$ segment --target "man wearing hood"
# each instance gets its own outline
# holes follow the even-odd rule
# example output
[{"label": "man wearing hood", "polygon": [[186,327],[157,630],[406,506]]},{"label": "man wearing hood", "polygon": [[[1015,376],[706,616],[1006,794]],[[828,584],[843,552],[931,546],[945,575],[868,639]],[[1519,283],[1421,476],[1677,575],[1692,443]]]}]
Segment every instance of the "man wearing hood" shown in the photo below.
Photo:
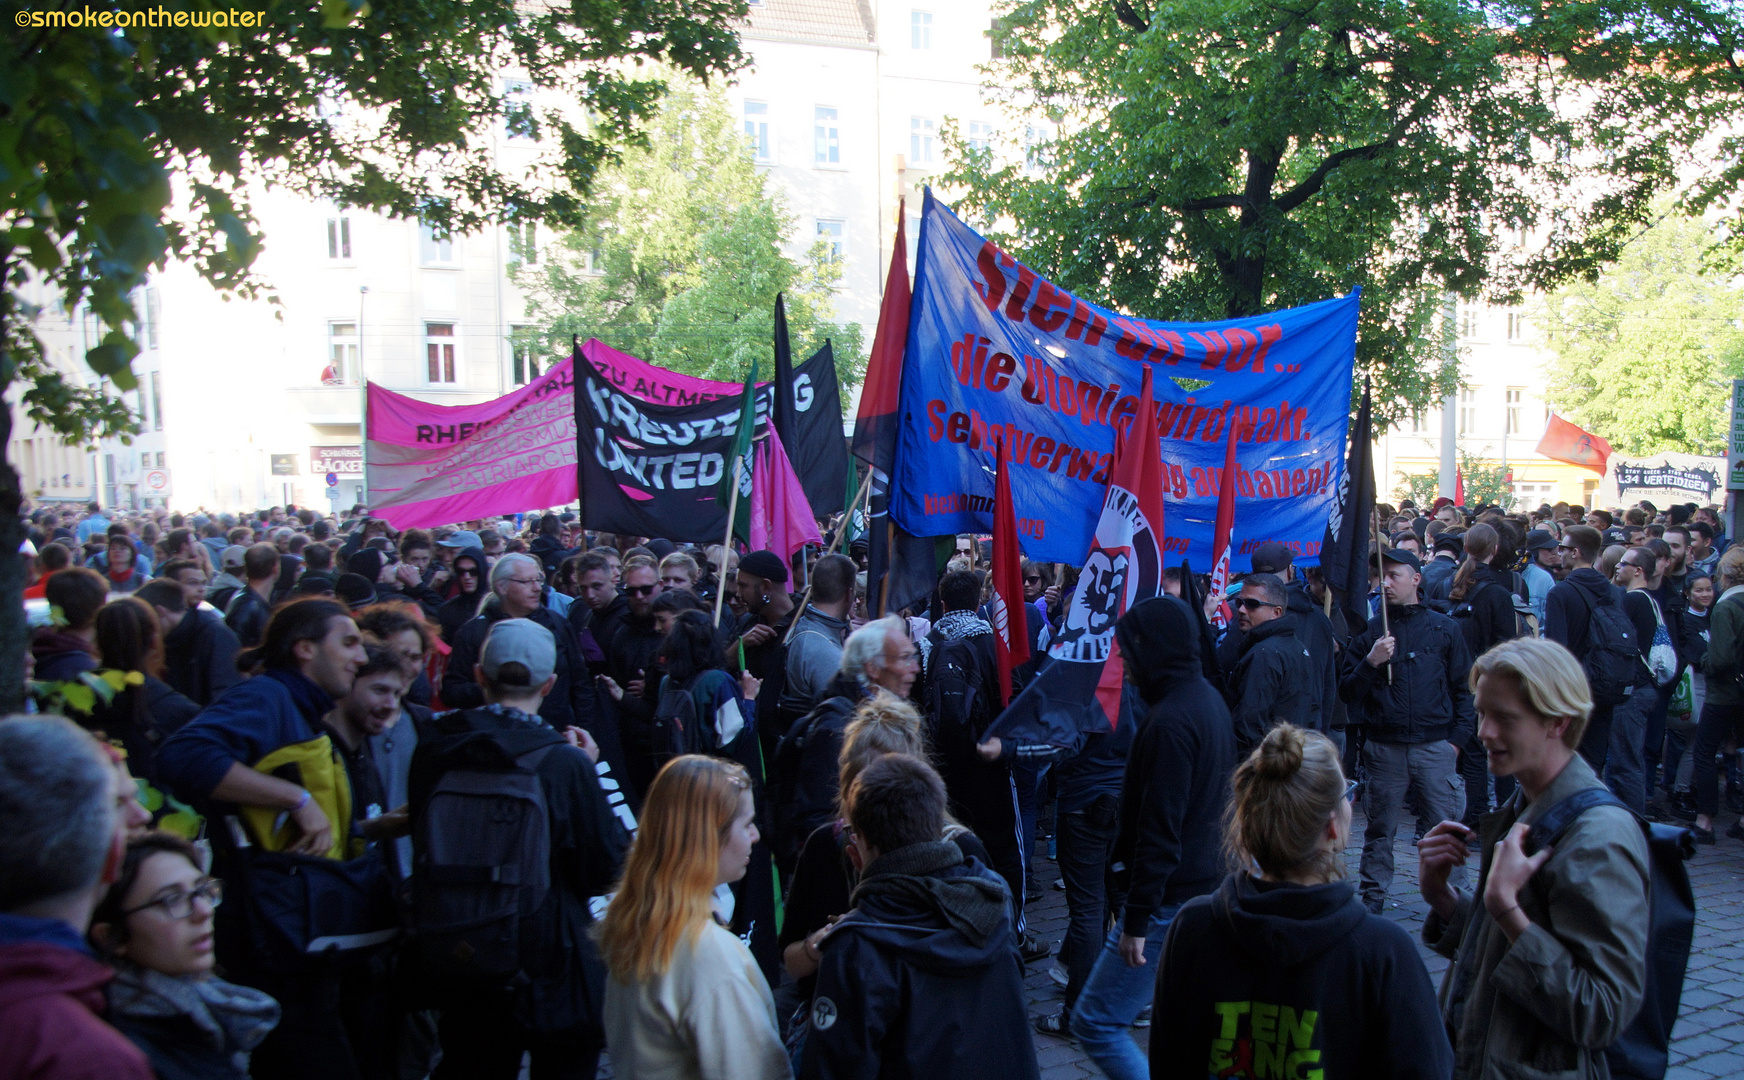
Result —
[{"label": "man wearing hood", "polygon": [[437,609],[437,619],[444,641],[451,645],[463,625],[477,615],[486,593],[485,577],[487,564],[482,548],[474,546],[461,549],[454,557],[452,565],[456,592]]},{"label": "man wearing hood", "polygon": [[1165,934],[1181,903],[1212,891],[1223,877],[1222,828],[1230,776],[1235,764],[1235,741],[1230,714],[1222,697],[1203,676],[1197,618],[1181,599],[1165,595],[1143,600],[1121,617],[1114,630],[1127,680],[1134,683],[1150,712],[1134,734],[1121,790],[1119,824],[1110,865],[1116,885],[1126,887],[1126,903],[1073,1007],[1070,1030],[1111,1080],[1141,1080],[1149,1075],[1147,1061],[1126,1030],[1152,1000]]},{"label": "man wearing hood", "polygon": [[1032,1080],[1040,1074],[1025,1017],[1023,973],[1001,879],[942,836],[946,800],[943,782],[929,765],[908,755],[892,754],[871,763],[855,782],[847,810],[853,837],[852,856],[862,869],[851,909],[818,945],[821,957],[799,1074],[806,1078],[947,1077],[957,1080]]},{"label": "man wearing hood", "polygon": [[1235,603],[1242,636],[1239,653],[1231,678],[1231,707],[1238,752],[1252,750],[1273,726],[1281,722],[1318,730],[1320,711],[1311,659],[1296,635],[1296,620],[1287,615],[1288,600],[1283,582],[1271,573],[1253,573],[1245,579]]},{"label": "man wearing hood", "polygon": [[1371,913],[1381,913],[1394,872],[1394,835],[1410,787],[1415,787],[1424,817],[1431,821],[1460,820],[1464,802],[1458,779],[1458,756],[1475,731],[1476,721],[1467,677],[1473,660],[1463,633],[1454,619],[1424,605],[1419,597],[1420,563],[1411,552],[1392,549],[1384,552],[1385,570],[1382,583],[1387,622],[1379,614],[1349,643],[1339,692],[1345,703],[1362,706],[1367,731],[1362,756],[1368,782],[1363,806],[1368,823],[1360,866],[1364,904]]}]

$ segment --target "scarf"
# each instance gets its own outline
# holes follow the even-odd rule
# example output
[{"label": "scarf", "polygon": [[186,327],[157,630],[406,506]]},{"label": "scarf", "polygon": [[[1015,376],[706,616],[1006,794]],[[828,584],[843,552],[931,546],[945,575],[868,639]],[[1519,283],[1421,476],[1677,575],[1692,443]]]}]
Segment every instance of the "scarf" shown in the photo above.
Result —
[{"label": "scarf", "polygon": [[950,839],[916,844],[883,854],[868,865],[851,897],[855,907],[867,897],[886,897],[936,912],[953,928],[962,933],[976,948],[983,946],[1000,927],[1007,913],[1008,891],[1003,882],[972,875],[947,878],[936,876],[939,872],[963,864],[965,856]]},{"label": "scarf", "polygon": [[933,625],[933,629],[938,630],[946,640],[954,640],[986,634],[991,634],[993,630],[989,622],[970,611],[954,611],[945,614]]},{"label": "scarf", "polygon": [[206,1048],[229,1056],[239,1073],[247,1073],[249,1054],[280,1021],[280,1007],[274,999],[262,991],[229,983],[214,976],[201,980],[166,975],[119,959],[115,964],[115,977],[108,989],[109,1012],[115,1019],[152,1020],[187,1017]]}]

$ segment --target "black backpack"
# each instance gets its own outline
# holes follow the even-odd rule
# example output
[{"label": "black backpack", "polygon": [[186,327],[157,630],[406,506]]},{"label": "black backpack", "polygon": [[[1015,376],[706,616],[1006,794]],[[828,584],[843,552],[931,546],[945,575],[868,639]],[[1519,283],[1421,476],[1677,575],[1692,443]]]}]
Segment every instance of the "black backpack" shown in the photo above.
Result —
[{"label": "black backpack", "polygon": [[1587,591],[1576,586],[1576,592],[1586,602],[1589,616],[1589,644],[1586,654],[1579,659],[1588,680],[1595,705],[1602,707],[1619,705],[1630,696],[1640,661],[1638,636],[1633,624],[1614,595],[1599,603],[1592,600]]},{"label": "black backpack", "polygon": [[[1681,991],[1693,937],[1695,899],[1684,862],[1695,855],[1694,839],[1688,828],[1649,822],[1632,813],[1644,830],[1648,852],[1650,916],[1643,1002],[1638,1014],[1615,1043],[1605,1049],[1611,1075],[1620,1080],[1659,1080],[1667,1072],[1669,1036],[1679,1010]],[[1524,846],[1528,856],[1558,841],[1579,814],[1595,806],[1627,807],[1605,788],[1587,788],[1556,803],[1531,828]]]},{"label": "black backpack", "polygon": [[545,756],[564,741],[556,739],[516,757],[506,769],[456,763],[443,773],[413,823],[412,942],[425,973],[445,981],[499,986],[514,981],[540,946],[536,915],[551,889],[549,810],[536,771]]}]

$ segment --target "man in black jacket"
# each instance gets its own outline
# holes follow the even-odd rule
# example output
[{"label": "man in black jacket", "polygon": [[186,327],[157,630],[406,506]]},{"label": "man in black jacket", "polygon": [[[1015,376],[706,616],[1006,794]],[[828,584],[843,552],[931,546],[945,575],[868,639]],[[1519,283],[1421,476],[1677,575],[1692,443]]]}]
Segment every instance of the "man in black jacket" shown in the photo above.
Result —
[{"label": "man in black jacket", "polygon": [[234,594],[225,610],[224,622],[235,634],[243,648],[252,648],[259,644],[272,610],[271,595],[280,572],[280,555],[271,543],[259,543],[248,548],[243,559],[247,586]]},{"label": "man in black jacket", "polygon": [[186,586],[167,579],[156,579],[141,587],[134,596],[152,605],[158,617],[164,640],[164,679],[174,689],[202,707],[210,704],[226,690],[244,679],[234,664],[241,647],[236,636],[214,610],[186,607]]},{"label": "man in black jacket", "polygon": [[597,680],[616,710],[616,735],[625,749],[628,776],[638,794],[645,794],[656,775],[659,758],[654,751],[652,722],[659,702],[661,677],[658,654],[664,637],[658,630],[652,608],[662,589],[654,565],[639,562],[622,570],[626,610],[610,641],[604,644],[609,674]]},{"label": "man in black jacket", "polygon": [[570,552],[563,544],[560,535],[562,522],[555,513],[546,513],[541,517],[539,525],[539,534],[531,543],[528,549],[530,554],[541,562],[547,578],[554,572]]},{"label": "man in black jacket", "polygon": [[1108,1076],[1124,1080],[1148,1075],[1147,1062],[1126,1030],[1152,1000],[1166,930],[1182,902],[1212,891],[1223,876],[1222,845],[1223,813],[1235,760],[1235,741],[1227,705],[1203,675],[1196,618],[1181,599],[1164,595],[1136,603],[1116,624],[1115,632],[1127,679],[1135,684],[1150,711],[1133,736],[1121,791],[1119,826],[1110,865],[1116,884],[1127,886],[1118,929],[1111,931],[1074,1006],[1071,1031]]},{"label": "man in black jacket", "polygon": [[1368,823],[1360,866],[1364,903],[1372,913],[1380,913],[1394,874],[1394,834],[1410,788],[1414,787],[1423,812],[1430,821],[1460,820],[1463,804],[1458,777],[1458,755],[1475,730],[1476,720],[1467,679],[1473,658],[1456,621],[1424,605],[1419,597],[1420,563],[1411,552],[1392,549],[1384,553],[1383,591],[1387,604],[1388,626],[1378,615],[1349,644],[1339,694],[1348,703],[1362,706],[1367,729],[1362,758],[1368,780],[1363,806]]},{"label": "man in black jacket", "polygon": [[[1564,572],[1564,578],[1553,587],[1547,598],[1543,636],[1564,646],[1584,665],[1592,648],[1591,624],[1592,612],[1596,606],[1621,603],[1621,591],[1593,567],[1603,551],[1604,539],[1596,528],[1578,525],[1567,528],[1558,546]],[[1595,704],[1579,748],[1581,755],[1594,770],[1602,775],[1610,740],[1613,706]]]},{"label": "man in black jacket", "polygon": [[1308,653],[1313,686],[1309,694],[1314,707],[1310,713],[1312,726],[1342,745],[1342,730],[1344,726],[1344,708],[1337,695],[1339,655],[1344,634],[1335,631],[1328,613],[1310,595],[1305,579],[1293,564],[1293,553],[1280,541],[1267,541],[1256,546],[1252,556],[1252,572],[1274,574],[1285,583],[1287,599],[1287,617],[1294,621],[1296,639]]},{"label": "man in black jacket", "polygon": [[1248,574],[1236,599],[1237,619],[1242,634],[1239,655],[1230,678],[1231,708],[1238,753],[1243,755],[1257,745],[1272,727],[1282,722],[1318,730],[1319,703],[1314,694],[1316,684],[1309,654],[1296,636],[1296,620],[1286,615],[1288,600],[1283,582],[1270,573]]},{"label": "man in black jacket", "polygon": [[[597,778],[598,747],[581,732],[571,728],[561,735],[543,719],[543,703],[555,691],[563,650],[547,626],[519,618],[496,620],[471,659],[477,687],[487,704],[437,716],[419,736],[409,776],[410,817],[418,866],[428,857],[426,818],[437,783],[450,768],[508,767],[518,756],[549,746],[534,769],[548,812],[550,890],[530,919],[535,940],[522,939],[522,985],[492,986],[425,976],[419,984],[439,1005],[442,1060],[434,1075],[443,1080],[515,1080],[524,1051],[531,1051],[534,1070],[550,1076],[593,1077],[603,1042],[599,1010],[606,975],[589,932],[592,900],[612,892],[629,840]],[[535,576],[537,562],[525,556],[515,575]]]}]

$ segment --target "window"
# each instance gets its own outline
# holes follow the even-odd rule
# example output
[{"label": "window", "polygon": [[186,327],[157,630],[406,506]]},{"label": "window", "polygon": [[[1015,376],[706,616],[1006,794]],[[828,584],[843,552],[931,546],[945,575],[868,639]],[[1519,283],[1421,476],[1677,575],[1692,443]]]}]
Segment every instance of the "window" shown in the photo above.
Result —
[{"label": "window", "polygon": [[1003,20],[994,17],[991,22],[988,34],[990,41],[990,58],[994,60],[1002,59],[1005,54],[1004,44],[1005,32]]},{"label": "window", "polygon": [[1458,419],[1458,433],[1462,435],[1469,434],[1477,429],[1477,409],[1475,397],[1475,389],[1469,388],[1463,388],[1459,390],[1458,403],[1459,412]]},{"label": "window", "polygon": [[504,130],[507,138],[513,140],[538,141],[538,127],[531,100],[532,84],[524,80],[507,80],[504,85],[503,98]]},{"label": "window", "polygon": [[920,11],[911,11],[911,48],[916,51],[930,51],[932,47],[932,31],[933,17],[931,13]]},{"label": "window", "polygon": [[933,119],[922,117],[911,117],[911,127],[909,165],[931,165],[934,161],[934,148],[936,133],[936,124]]},{"label": "window", "polygon": [[154,349],[158,347],[158,334],[161,317],[160,297],[156,287],[148,287],[145,291],[144,316],[145,347]]},{"label": "window", "polygon": [[1458,315],[1457,330],[1458,337],[1462,339],[1470,339],[1477,336],[1478,328],[1478,309],[1471,305],[1462,305],[1459,309]]},{"label": "window", "polygon": [[512,379],[514,385],[519,386],[539,377],[541,373],[539,369],[536,346],[532,340],[511,340],[510,345],[512,361]]},{"label": "window", "polygon": [[141,452],[141,464],[142,468],[149,468],[151,465],[151,452]]},{"label": "window", "polygon": [[1505,392],[1505,433],[1509,435],[1518,435],[1522,433],[1521,419],[1522,413],[1521,405],[1523,394],[1523,388],[1508,388]]},{"label": "window", "polygon": [[1048,128],[1032,125],[1025,128],[1025,151],[1024,166],[1027,172],[1040,172],[1048,166],[1046,147],[1050,134]]},{"label": "window", "polygon": [[1512,341],[1521,339],[1524,335],[1525,316],[1523,312],[1509,311],[1507,315],[1507,339]]},{"label": "window", "polygon": [[155,455],[155,461],[156,467],[161,468],[165,466],[165,451],[158,451]]},{"label": "window", "polygon": [[328,217],[326,224],[328,259],[336,261],[348,261],[352,259],[352,246],[349,216]]},{"label": "window", "polygon": [[524,224],[511,224],[508,228],[510,254],[514,258],[526,264],[537,264],[538,258],[536,223],[528,222]]},{"label": "window", "polygon": [[968,126],[967,144],[972,150],[985,151],[990,150],[993,136],[993,127],[990,122],[982,121],[971,121]]},{"label": "window", "polygon": [[760,163],[773,163],[773,149],[770,137],[769,108],[767,103],[747,100],[743,107],[745,136],[751,141],[753,159]]},{"label": "window", "polygon": [[814,163],[831,165],[840,164],[840,154],[838,116],[838,110],[832,107],[816,106],[814,112]]},{"label": "window", "polygon": [[153,429],[161,431],[164,427],[163,410],[161,392],[160,371],[153,371],[150,375],[150,394],[153,417]]},{"label": "window", "polygon": [[427,367],[427,382],[431,384],[457,384],[456,363],[455,328],[453,323],[425,323],[425,336]]},{"label": "window", "polygon": [[833,261],[839,262],[846,257],[846,221],[839,219],[817,219],[816,224],[816,239],[828,244],[828,257]]},{"label": "window", "polygon": [[329,326],[329,347],[327,364],[321,375],[321,384],[331,386],[355,385],[358,371],[358,356],[359,342],[357,324],[353,322],[331,322]]},{"label": "window", "polygon": [[456,264],[453,238],[449,236],[439,236],[432,225],[420,225],[420,262],[425,265],[451,266]]},{"label": "window", "polygon": [[1419,410],[1413,413],[1411,419],[1411,427],[1412,433],[1420,435],[1429,432],[1427,412]]}]

